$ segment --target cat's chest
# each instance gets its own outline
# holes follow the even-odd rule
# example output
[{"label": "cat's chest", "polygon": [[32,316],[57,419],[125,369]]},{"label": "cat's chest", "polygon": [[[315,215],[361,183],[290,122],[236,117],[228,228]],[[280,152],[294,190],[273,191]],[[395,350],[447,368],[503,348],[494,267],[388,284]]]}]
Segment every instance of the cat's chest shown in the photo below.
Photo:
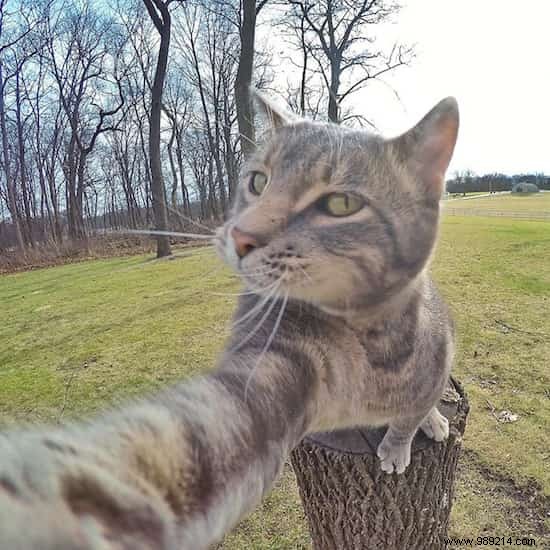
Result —
[{"label": "cat's chest", "polygon": [[[384,425],[400,411],[405,410],[413,400],[410,393],[416,375],[417,363],[408,349],[397,349],[383,338],[359,338],[353,331],[341,330],[334,331],[330,339],[319,340],[316,345],[319,352],[318,373],[325,397],[322,401],[327,403],[340,400],[352,408],[357,407],[365,411],[364,421],[370,425]],[[349,378],[359,381],[351,388],[349,384]]]},{"label": "cat's chest", "polygon": [[[397,324],[386,324],[378,327],[361,330],[351,327],[344,323],[332,322],[324,322],[319,323],[324,326],[312,335],[324,355],[339,363],[374,371],[396,373],[404,369],[413,356],[418,343],[418,336],[415,324],[406,320]],[[299,332],[294,336],[300,338]]]}]

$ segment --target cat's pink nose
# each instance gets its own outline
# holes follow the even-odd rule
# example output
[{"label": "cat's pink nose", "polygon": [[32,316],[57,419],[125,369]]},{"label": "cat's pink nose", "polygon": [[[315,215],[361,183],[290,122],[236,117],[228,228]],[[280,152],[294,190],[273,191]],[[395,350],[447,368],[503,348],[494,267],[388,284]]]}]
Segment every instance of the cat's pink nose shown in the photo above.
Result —
[{"label": "cat's pink nose", "polygon": [[234,241],[235,245],[235,249],[237,254],[239,258],[243,258],[253,250],[259,247],[260,245],[257,239],[253,236],[248,233],[242,231],[236,227],[231,228],[231,235]]}]

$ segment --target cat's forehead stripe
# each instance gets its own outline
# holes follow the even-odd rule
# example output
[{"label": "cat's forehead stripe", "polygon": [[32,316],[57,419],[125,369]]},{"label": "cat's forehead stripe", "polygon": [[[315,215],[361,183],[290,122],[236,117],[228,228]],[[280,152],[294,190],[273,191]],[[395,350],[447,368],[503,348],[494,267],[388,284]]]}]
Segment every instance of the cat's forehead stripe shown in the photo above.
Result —
[{"label": "cat's forehead stripe", "polygon": [[366,146],[368,134],[338,127],[337,125],[305,122],[301,122],[292,126],[284,127],[277,131],[264,154],[263,162],[268,168],[278,185],[283,185],[286,191],[292,195],[292,199],[296,200],[313,185],[339,184],[346,180],[350,183],[356,183],[357,177],[350,179],[348,174],[361,165],[360,173],[364,173],[369,156]]},{"label": "cat's forehead stripe", "polygon": [[284,161],[301,162],[311,156],[315,157],[326,156],[329,167],[337,165],[339,161],[347,160],[363,153],[368,154],[371,147],[378,141],[377,137],[365,131],[358,131],[342,128],[332,124],[299,123],[295,125],[281,128],[274,137],[267,155],[267,162]]}]

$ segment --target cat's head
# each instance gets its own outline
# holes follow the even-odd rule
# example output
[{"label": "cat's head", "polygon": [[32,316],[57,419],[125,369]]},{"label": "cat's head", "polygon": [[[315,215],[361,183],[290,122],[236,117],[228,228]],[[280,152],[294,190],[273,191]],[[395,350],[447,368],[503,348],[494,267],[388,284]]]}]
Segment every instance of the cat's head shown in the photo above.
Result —
[{"label": "cat's head", "polygon": [[247,287],[266,294],[277,288],[279,294],[314,303],[332,312],[353,307],[380,304],[406,287],[425,267],[430,257],[437,234],[439,203],[444,183],[444,175],[450,161],[456,140],[459,120],[457,102],[452,98],[444,99],[413,128],[397,138],[387,139],[366,131],[300,119],[287,113],[262,95],[256,93],[258,104],[270,122],[271,130],[266,142],[247,163],[235,194],[234,205],[228,220],[219,232],[218,249],[227,263],[241,275]]}]

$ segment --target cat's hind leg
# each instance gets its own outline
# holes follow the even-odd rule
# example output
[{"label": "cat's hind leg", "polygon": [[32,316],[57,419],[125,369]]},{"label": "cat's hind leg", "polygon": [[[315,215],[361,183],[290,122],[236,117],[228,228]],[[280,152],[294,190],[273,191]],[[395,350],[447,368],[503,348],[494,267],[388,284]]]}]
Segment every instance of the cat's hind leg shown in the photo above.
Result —
[{"label": "cat's hind leg", "polygon": [[425,434],[430,438],[438,442],[445,440],[449,434],[449,426],[447,418],[442,415],[438,410],[437,407],[434,407],[422,423],[420,427]]}]

